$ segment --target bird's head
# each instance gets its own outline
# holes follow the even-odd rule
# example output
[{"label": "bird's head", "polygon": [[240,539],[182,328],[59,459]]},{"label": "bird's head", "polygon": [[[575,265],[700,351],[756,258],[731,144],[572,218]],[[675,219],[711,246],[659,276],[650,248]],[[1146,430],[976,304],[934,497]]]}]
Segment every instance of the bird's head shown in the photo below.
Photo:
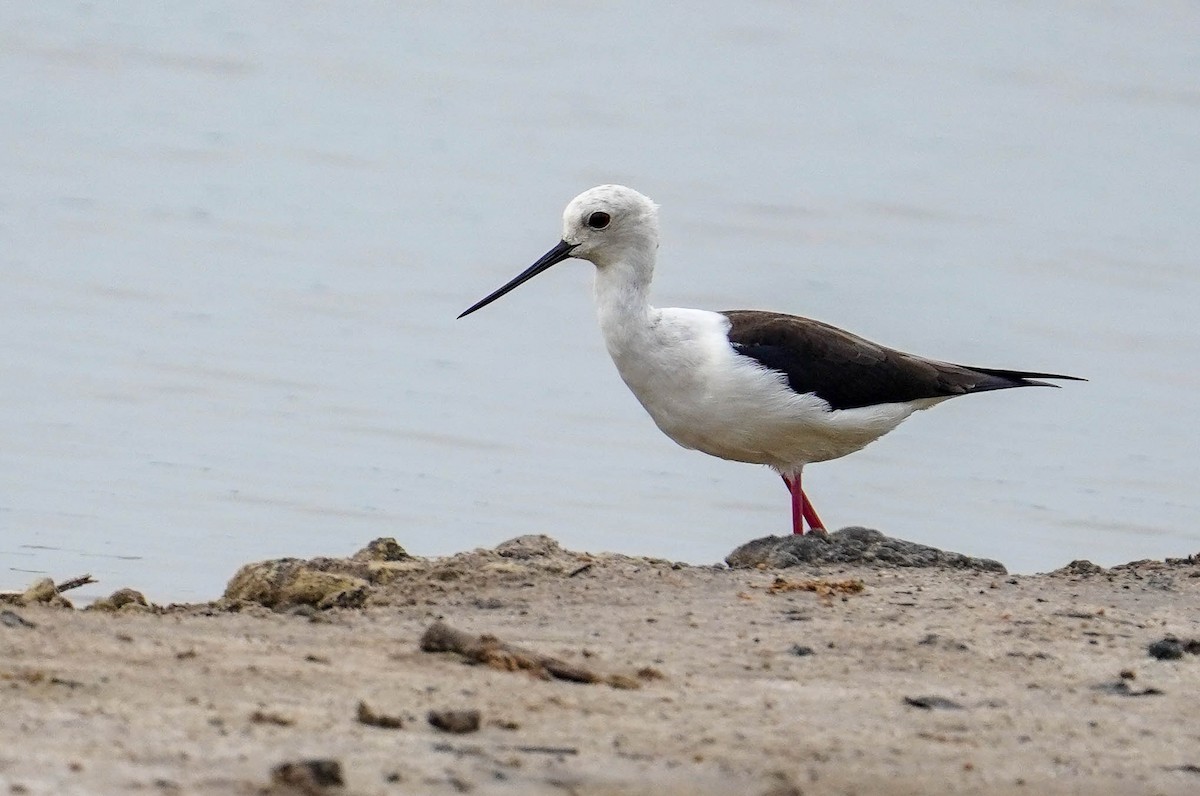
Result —
[{"label": "bird's head", "polygon": [[647,197],[628,187],[617,185],[600,185],[580,194],[569,203],[564,211],[562,239],[554,247],[518,276],[462,313],[461,318],[487,305],[556,264],[570,258],[586,259],[602,269],[615,262],[630,260],[644,260],[649,268],[651,258],[636,255],[652,255],[658,244],[658,206]]}]

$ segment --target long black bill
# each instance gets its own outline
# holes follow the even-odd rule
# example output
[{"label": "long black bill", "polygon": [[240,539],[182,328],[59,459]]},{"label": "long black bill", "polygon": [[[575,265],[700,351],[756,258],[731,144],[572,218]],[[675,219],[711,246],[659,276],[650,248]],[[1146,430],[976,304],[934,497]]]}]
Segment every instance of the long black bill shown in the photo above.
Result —
[{"label": "long black bill", "polygon": [[460,319],[486,306],[556,264],[570,257],[571,253],[578,244],[570,244],[565,241],[560,241],[557,245],[536,261],[533,265],[500,288],[461,313],[458,317]]}]

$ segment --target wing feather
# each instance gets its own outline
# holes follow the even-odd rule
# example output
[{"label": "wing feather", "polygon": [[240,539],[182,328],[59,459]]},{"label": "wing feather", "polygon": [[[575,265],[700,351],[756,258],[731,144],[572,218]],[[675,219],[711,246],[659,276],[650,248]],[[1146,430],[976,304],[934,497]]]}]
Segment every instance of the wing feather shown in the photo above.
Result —
[{"label": "wing feather", "polygon": [[822,322],[796,316],[761,311],[735,310],[721,313],[730,321],[729,341],[737,352],[785,375],[791,389],[800,394],[812,393],[828,402],[833,409],[846,409],[1026,386],[1056,386],[1035,379],[1080,379],[1066,375],[970,367],[927,359],[885,347]]}]

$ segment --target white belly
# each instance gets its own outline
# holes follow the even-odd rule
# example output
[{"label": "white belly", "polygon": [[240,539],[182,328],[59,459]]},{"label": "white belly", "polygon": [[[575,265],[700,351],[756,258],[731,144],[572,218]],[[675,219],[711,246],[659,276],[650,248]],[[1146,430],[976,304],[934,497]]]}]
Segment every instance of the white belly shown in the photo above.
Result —
[{"label": "white belly", "polygon": [[647,323],[607,323],[601,318],[606,344],[622,378],[664,433],[682,446],[727,459],[771,466],[782,472],[796,471],[805,464],[829,460],[857,451],[894,428],[920,406],[897,403],[864,408],[831,411],[828,403],[812,394],[800,395],[791,390],[784,376],[736,353],[727,340],[728,322],[722,314],[698,310],[666,309],[652,310]]}]

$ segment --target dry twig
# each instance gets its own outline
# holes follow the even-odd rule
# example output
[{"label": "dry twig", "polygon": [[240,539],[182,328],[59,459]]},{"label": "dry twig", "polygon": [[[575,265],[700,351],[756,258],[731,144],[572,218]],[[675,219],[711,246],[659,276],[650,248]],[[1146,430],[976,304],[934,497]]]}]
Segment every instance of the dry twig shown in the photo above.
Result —
[{"label": "dry twig", "polygon": [[640,684],[637,679],[622,675],[603,675],[591,669],[566,662],[556,658],[508,644],[491,635],[478,636],[452,628],[441,622],[436,622],[427,629],[420,642],[420,648],[427,652],[454,652],[473,662],[483,664],[506,671],[526,670],[543,679],[553,678],[582,683],[605,683],[617,688],[639,688]]},{"label": "dry twig", "polygon": [[90,573],[64,581],[60,584],[56,584],[55,588],[58,593],[60,593],[86,585],[99,582],[91,577]]}]

